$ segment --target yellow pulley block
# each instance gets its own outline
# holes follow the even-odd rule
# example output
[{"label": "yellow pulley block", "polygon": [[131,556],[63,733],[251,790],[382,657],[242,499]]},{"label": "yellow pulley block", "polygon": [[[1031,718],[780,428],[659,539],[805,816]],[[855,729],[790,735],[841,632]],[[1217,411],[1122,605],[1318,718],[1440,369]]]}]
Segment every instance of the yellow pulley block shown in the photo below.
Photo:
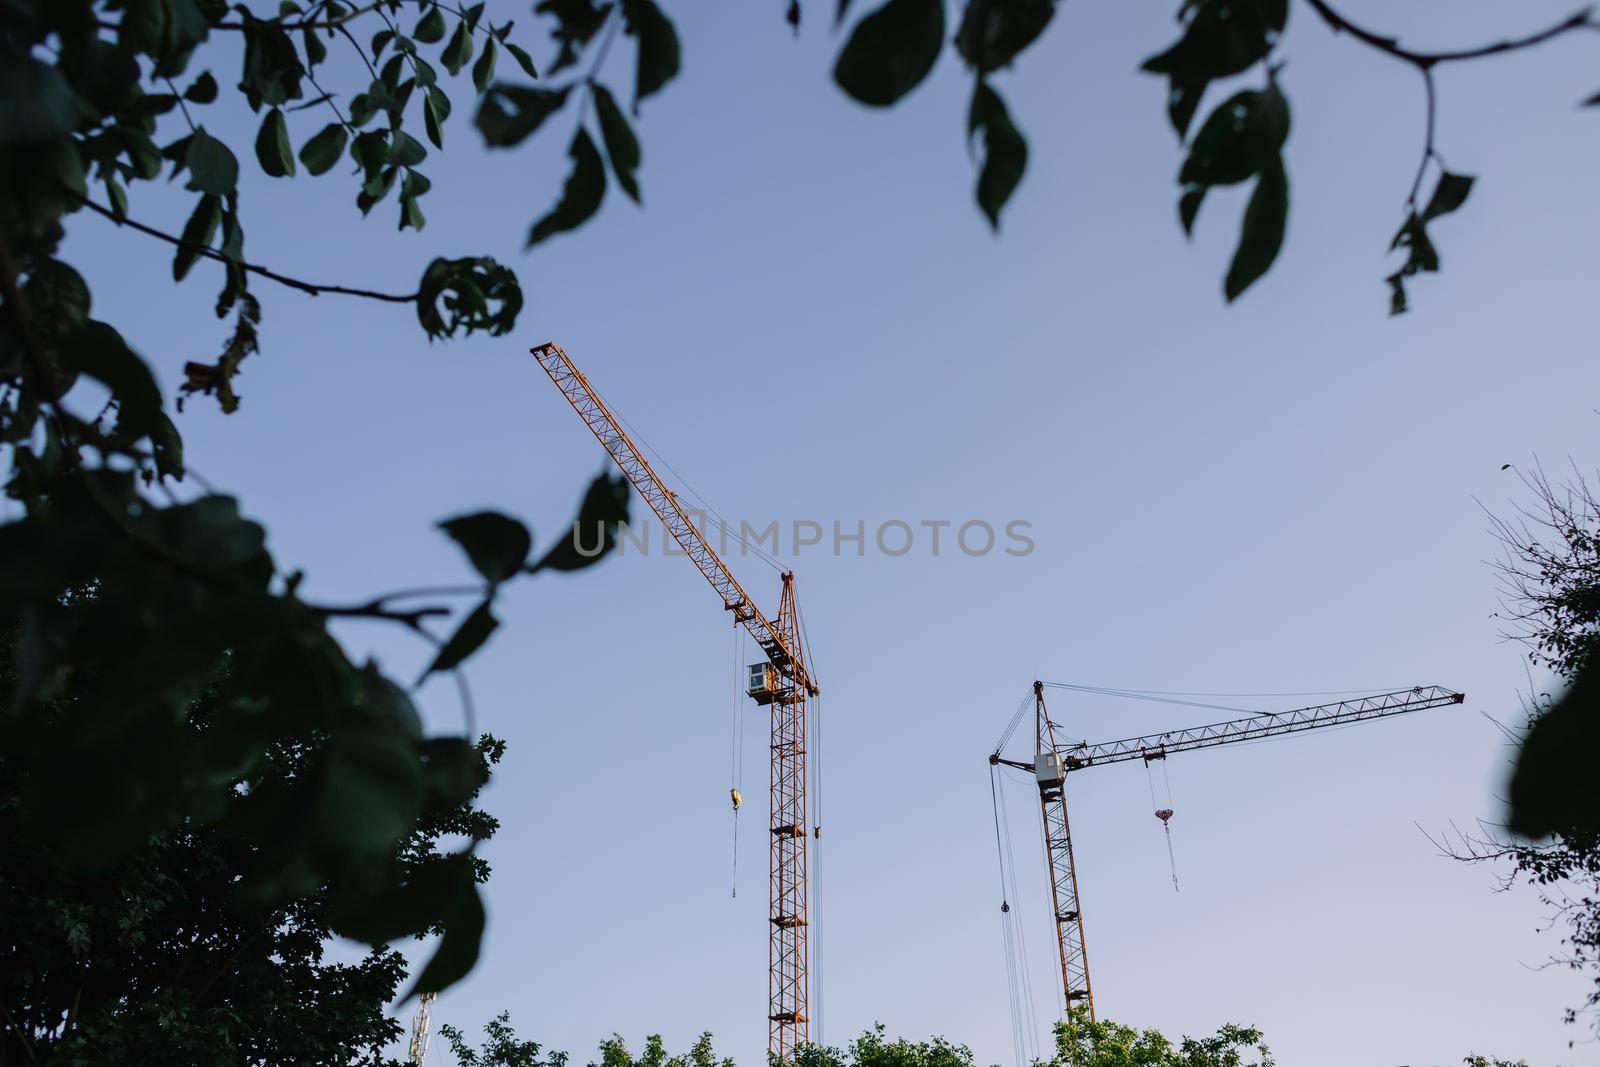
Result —
[{"label": "yellow pulley block", "polygon": [[730,789],[730,794],[733,810],[737,812],[740,808],[742,804],[742,796],[739,789]]}]

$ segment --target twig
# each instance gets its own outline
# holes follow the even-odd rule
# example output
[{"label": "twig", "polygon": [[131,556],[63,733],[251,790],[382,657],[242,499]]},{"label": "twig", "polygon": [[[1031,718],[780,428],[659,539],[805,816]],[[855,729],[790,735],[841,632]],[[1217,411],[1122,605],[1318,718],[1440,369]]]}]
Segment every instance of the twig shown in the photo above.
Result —
[{"label": "twig", "polygon": [[378,598],[365,604],[348,606],[310,604],[303,604],[310,610],[325,617],[356,618],[367,618],[400,623],[417,632],[427,634],[421,624],[427,618],[447,616],[451,613],[450,609],[442,606],[430,606],[409,610],[392,610],[384,606],[384,598]]},{"label": "twig", "polygon": [[1424,81],[1426,102],[1425,137],[1423,152],[1408,198],[1407,203],[1412,212],[1416,211],[1417,201],[1429,161],[1437,156],[1435,141],[1437,114],[1437,93],[1431,66],[1422,66],[1420,70]]},{"label": "twig", "polygon": [[196,132],[196,127],[191,115],[187,108],[183,94],[177,88],[169,76],[163,79],[171,90],[177,101],[179,107],[192,133]]},{"label": "twig", "polygon": [[307,282],[282,275],[262,266],[245,262],[225,255],[199,243],[184,240],[127,217],[120,218],[108,208],[86,197],[80,197],[81,203],[120,226],[126,226],[179,247],[190,248],[202,256],[238,266],[244,270],[313,296],[318,296],[327,293],[353,296],[395,303],[412,303],[417,299],[418,293],[396,294],[336,285]]},{"label": "twig", "polygon": [[[220,21],[207,24],[210,30],[248,31],[256,26],[274,24],[285,31],[326,29],[330,30],[341,29],[347,24],[384,6],[387,0],[376,0],[364,7],[353,9],[345,14],[320,21],[313,19],[303,19],[291,22],[281,22],[277,19],[257,19],[252,22],[234,21]],[[116,31],[121,29],[120,23],[97,19],[96,25],[101,29]]]},{"label": "twig", "polygon": [[30,1063],[36,1062],[30,1037],[17,1022],[3,1002],[0,1002],[0,1012],[3,1012],[12,1029],[17,1033],[19,1041]]},{"label": "twig", "polygon": [[1334,32],[1345,32],[1373,48],[1417,66],[1426,68],[1437,64],[1483,58],[1529,48],[1572,31],[1593,26],[1591,5],[1585,7],[1552,26],[1519,38],[1510,38],[1486,45],[1460,50],[1429,52],[1416,51],[1402,46],[1397,38],[1387,37],[1357,25],[1331,7],[1327,0],[1306,0]]}]

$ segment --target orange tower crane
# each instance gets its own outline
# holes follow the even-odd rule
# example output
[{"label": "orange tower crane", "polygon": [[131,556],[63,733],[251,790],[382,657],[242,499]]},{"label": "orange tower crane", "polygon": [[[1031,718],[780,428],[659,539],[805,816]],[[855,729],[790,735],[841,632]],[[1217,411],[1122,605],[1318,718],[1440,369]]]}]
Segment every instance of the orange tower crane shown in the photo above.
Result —
[{"label": "orange tower crane", "polygon": [[[1259,714],[1215,724],[1097,744],[1062,742],[1044,702],[1045,682],[1033,682],[1034,722],[1034,758],[1030,763],[1006,758],[1000,753],[1018,722],[1015,718],[988,761],[1032,773],[1039,791],[1065,1009],[1081,1003],[1093,1021],[1095,1011],[1085,947],[1083,914],[1079,899],[1079,884],[1066,805],[1066,776],[1094,767],[1138,759],[1147,763],[1186,751],[1371,720],[1464,702],[1464,694],[1438,686],[1423,686],[1278,713]],[[1172,815],[1170,808],[1155,813],[1165,823]],[[1099,690],[1110,695],[1136,695],[1128,691]],[[1065,688],[1094,690],[1089,687],[1061,686]]]},{"label": "orange tower crane", "polygon": [[674,491],[663,482],[620,421],[560,346],[547,342],[530,351],[682,549],[722,599],[724,609],[752,636],[767,662],[752,666],[748,694],[759,704],[770,707],[769,1052],[780,1062],[792,1062],[797,1048],[809,1042],[808,846],[807,777],[807,699],[821,693],[803,645],[792,571],[783,573],[779,607],[775,621],[764,615],[696,525]]}]

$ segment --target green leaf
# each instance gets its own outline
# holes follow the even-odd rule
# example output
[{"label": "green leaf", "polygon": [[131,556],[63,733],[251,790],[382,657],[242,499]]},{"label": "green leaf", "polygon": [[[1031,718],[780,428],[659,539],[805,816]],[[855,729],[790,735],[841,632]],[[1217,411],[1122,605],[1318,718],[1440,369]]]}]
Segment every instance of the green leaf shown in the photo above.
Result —
[{"label": "green leaf", "polygon": [[623,0],[625,31],[638,40],[635,88],[633,107],[636,114],[641,101],[657,92],[678,74],[681,61],[681,47],[674,25],[652,0]]},{"label": "green leaf", "polygon": [[314,67],[325,61],[327,56],[327,47],[314,29],[307,27],[302,31],[302,38],[308,66]]},{"label": "green leaf", "polygon": [[887,107],[902,98],[920,83],[932,69],[942,47],[945,30],[944,0],[891,0],[862,19],[854,28],[834,67],[834,81],[853,98],[869,106]]},{"label": "green leaf", "polygon": [[1537,839],[1555,835],[1592,835],[1600,831],[1600,806],[1594,786],[1594,768],[1600,757],[1600,677],[1592,665],[1581,669],[1564,694],[1530,724],[1517,756],[1508,791],[1510,830],[1525,837]]},{"label": "green leaf", "polygon": [[580,505],[578,514],[565,536],[556,542],[538,562],[528,568],[529,573],[538,573],[544,570],[571,571],[582,569],[595,564],[615,547],[617,525],[628,520],[629,484],[623,475],[612,476],[602,473],[591,482]]},{"label": "green leaf", "polygon": [[423,145],[404,131],[396,131],[395,138],[390,150],[390,162],[400,166],[411,167],[421,163],[427,158],[427,152]]},{"label": "green leaf", "polygon": [[425,931],[447,914],[463,887],[472,883],[472,872],[469,853],[458,854],[428,859],[418,866],[403,883],[369,894],[335,897],[330,908],[330,926],[340,935],[377,947],[399,938]]},{"label": "green leaf", "polygon": [[968,0],[955,40],[957,50],[978,73],[986,74],[1010,64],[1018,54],[1034,42],[1049,23],[1055,11],[1055,0]]},{"label": "green leaf", "polygon": [[1193,228],[1199,210],[1209,187],[1202,185],[1188,187],[1180,198],[1179,205],[1180,221],[1186,236],[1192,236]]},{"label": "green leaf", "polygon": [[459,892],[443,918],[444,933],[434,954],[425,965],[405,1000],[417,995],[442,991],[468,974],[476,964],[480,950],[485,921],[484,909],[476,885],[468,881]]},{"label": "green leaf", "polygon": [[442,148],[442,127],[452,111],[449,98],[443,91],[430,86],[425,92],[424,105],[425,128],[430,141],[438,148]]},{"label": "green leaf", "polygon": [[245,53],[243,74],[239,86],[252,110],[258,110],[263,106],[278,106],[302,97],[301,85],[305,72],[293,41],[279,22],[247,19],[245,25]]},{"label": "green leaf", "polygon": [[1185,184],[1225,185],[1243,182],[1257,172],[1260,161],[1248,133],[1252,116],[1256,113],[1262,93],[1245,89],[1215,108],[1192,141],[1189,153],[1180,170],[1179,181]]},{"label": "green leaf", "polygon": [[81,101],[57,67],[8,47],[0,48],[0,99],[6,102],[0,110],[0,145],[22,145],[49,141],[67,135],[79,122]]},{"label": "green leaf", "polygon": [[499,583],[516,574],[525,566],[532,544],[531,534],[526,526],[518,520],[497,512],[486,511],[456,517],[440,522],[438,527],[460,545],[477,571],[491,583]]},{"label": "green leaf", "polygon": [[233,192],[237,186],[239,167],[237,160],[227,145],[213,137],[201,125],[189,140],[185,160],[190,176],[186,189],[217,196]]},{"label": "green leaf", "polygon": [[439,6],[432,6],[417,24],[412,35],[416,41],[424,43],[434,43],[444,38],[446,30],[446,23]]},{"label": "green leaf", "polygon": [[300,159],[310,174],[315,175],[324,174],[334,166],[344,151],[349,135],[341,123],[331,123],[305,143],[300,152]]},{"label": "green leaf", "polygon": [[519,144],[538,129],[546,119],[564,106],[571,88],[551,90],[535,87],[498,83],[491,86],[484,96],[474,120],[486,144],[491,147],[512,147]]},{"label": "green leaf", "polygon": [[1225,281],[1225,297],[1231,303],[1269,269],[1281,249],[1285,231],[1288,208],[1288,183],[1286,173],[1280,160],[1276,165],[1270,165],[1261,172],[1243,218],[1240,241]]},{"label": "green leaf", "polygon": [[538,73],[530,55],[521,47],[509,41],[502,41],[503,45],[512,55],[518,64],[527,76],[534,79],[538,79]]},{"label": "green leaf", "polygon": [[274,106],[266,115],[260,127],[255,146],[257,158],[264,172],[273,177],[292,177],[295,173],[295,162],[283,112]]},{"label": "green leaf", "polygon": [[[523,304],[522,292],[514,272],[489,258],[446,259],[441,257],[432,261],[422,277],[417,298],[418,319],[430,340],[452,336],[461,328],[468,334],[484,330],[492,336],[502,336],[512,329]],[[446,322],[440,311],[440,299],[451,318]]]},{"label": "green leaf", "polygon": [[483,754],[465,737],[438,737],[424,741],[422,752],[424,760],[429,804],[448,810],[470,802],[489,779],[489,765]]},{"label": "green leaf", "polygon": [[1421,220],[1425,223],[1446,214],[1454,212],[1461,207],[1469,196],[1475,180],[1473,176],[1458,175],[1445,171],[1441,175],[1427,206],[1421,214]]},{"label": "green leaf", "polygon": [[311,816],[311,829],[321,851],[344,857],[371,860],[391,855],[394,848],[414,827],[421,810],[424,782],[415,739],[400,732],[366,729],[339,734],[328,744],[316,780],[317,794]]},{"label": "green leaf", "polygon": [[222,218],[222,207],[221,198],[211,194],[201,196],[183,230],[173,264],[173,276],[175,281],[181,281],[202,255],[203,249],[210,247]]},{"label": "green leaf", "polygon": [[968,129],[969,140],[982,130],[985,157],[976,189],[977,202],[994,230],[998,231],[1000,212],[1015,190],[1025,172],[1028,150],[1026,141],[1013,123],[1002,98],[983,81],[976,83],[969,112]]},{"label": "green leaf", "polygon": [[185,475],[183,442],[177,427],[163,411],[150,431],[156,467],[159,475],[181,481]]},{"label": "green leaf", "polygon": [[217,83],[209,71],[205,71],[183,93],[184,99],[190,102],[201,104],[211,104],[217,99],[218,93]]},{"label": "green leaf", "polygon": [[527,241],[527,248],[536,245],[556,234],[577,228],[594,215],[602,202],[606,185],[604,164],[587,132],[580,127],[576,132],[569,148],[569,156],[573,162],[573,168],[566,181],[561,198],[555,207],[531,228]]},{"label": "green leaf", "polygon": [[131,350],[114,328],[102,322],[90,321],[62,338],[56,348],[63,368],[93,377],[109,389],[119,408],[118,426],[139,437],[158,429],[163,412],[161,395],[149,368],[142,359]]},{"label": "green leaf", "polygon": [[47,258],[36,260],[22,289],[37,327],[51,337],[84,325],[91,309],[91,295],[86,282],[73,267],[57,259]]},{"label": "green leaf", "polygon": [[628,196],[637,203],[641,200],[636,172],[641,162],[641,149],[633,129],[606,87],[597,82],[592,85],[604,145],[619,185]]},{"label": "green leaf", "polygon": [[473,50],[471,34],[465,22],[458,22],[457,27],[441,57],[441,61],[453,76],[457,74],[472,60]]},{"label": "green leaf", "polygon": [[419,683],[432,673],[453,669],[481,648],[499,625],[491,613],[489,600],[485,600],[473,610],[446,642],[419,679]]},{"label": "green leaf", "polygon": [[495,39],[491,36],[487,36],[478,59],[473,65],[472,78],[475,89],[480,94],[484,93],[492,81],[495,68],[497,55]]}]

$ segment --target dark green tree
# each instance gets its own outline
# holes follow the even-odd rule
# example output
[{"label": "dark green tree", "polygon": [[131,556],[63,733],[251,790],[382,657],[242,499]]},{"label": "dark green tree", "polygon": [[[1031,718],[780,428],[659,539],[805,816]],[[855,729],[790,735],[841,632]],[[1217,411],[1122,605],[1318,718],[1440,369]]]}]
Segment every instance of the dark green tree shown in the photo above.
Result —
[{"label": "dark green tree", "polygon": [[480,1049],[474,1049],[468,1044],[462,1031],[448,1023],[440,1027],[440,1036],[444,1038],[460,1067],[565,1067],[568,1059],[566,1052],[551,1052],[548,1056],[542,1055],[542,1046],[537,1042],[518,1039],[511,1024],[509,1012],[502,1012],[484,1026],[485,1041]]},{"label": "dark green tree", "polygon": [[1600,501],[1582,476],[1575,474],[1564,482],[1552,482],[1540,468],[1520,477],[1532,500],[1508,518],[1490,517],[1503,553],[1496,566],[1501,586],[1501,618],[1506,636],[1527,643],[1530,661],[1553,672],[1566,686],[1562,692],[1533,694],[1528,704],[1516,765],[1507,791],[1510,807],[1507,826],[1484,826],[1476,833],[1445,843],[1445,850],[1460,860],[1502,864],[1508,871],[1502,885],[1526,884],[1534,888],[1555,923],[1563,927],[1566,952],[1550,962],[1592,974],[1595,983],[1582,1005],[1567,1011],[1568,1023],[1585,1012],[1600,1035],[1600,792],[1595,789],[1594,763],[1600,752],[1600,520]]},{"label": "dark green tree", "polygon": [[[334,619],[359,619],[403,627],[437,648],[423,678],[459,669],[494,633],[496,598],[510,580],[583,568],[605,553],[626,510],[626,482],[601,476],[584,495],[577,527],[536,551],[526,524],[491,510],[440,522],[473,574],[457,587],[403,590],[341,605],[302,597],[300,573],[269,555],[265,529],[219,488],[192,492],[174,405],[116,326],[95,318],[89,285],[58,253],[67,227],[86,212],[114,220],[131,240],[171,243],[178,283],[206,264],[220,281],[216,314],[231,323],[216,361],[186,363],[180,394],[211,395],[225,412],[237,409],[239,368],[261,345],[255,283],[411,308],[428,338],[510,331],[523,302],[514,273],[484,257],[426,259],[416,291],[398,294],[300,279],[247,258],[240,158],[277,180],[325,174],[346,159],[361,213],[393,200],[402,228],[421,229],[428,141],[438,151],[452,97],[486,98],[501,53],[532,79],[533,61],[481,4],[284,2],[268,17],[214,0],[6,0],[0,4],[0,447],[9,468],[6,491],[26,515],[0,527],[0,632],[14,634],[15,678],[4,705],[6,757],[19,772],[9,810],[21,846],[73,877],[106,878],[124,863],[173,862],[174,886],[206,896],[222,887],[256,915],[318,901],[310,931],[332,931],[375,946],[431,930],[443,935],[412,991],[434,991],[462,977],[476,961],[484,920],[471,841],[453,854],[419,854],[400,862],[434,807],[464,804],[478,787],[483,754],[467,736],[427,737],[406,688],[375,663],[354,663],[328,629]],[[169,234],[138,220],[140,183],[179,179],[195,199],[182,233]],[[198,833],[233,877],[184,888],[186,853],[148,847]],[[253,145],[241,150],[206,126],[211,107],[238,100],[261,117]],[[290,132],[314,112],[326,116],[294,150]],[[189,709],[207,692],[206,728],[196,730]],[[629,0],[636,22],[653,4]],[[240,976],[217,975],[210,996]]]},{"label": "dark green tree", "polygon": [[1156,1030],[1143,1030],[1108,1020],[1090,1021],[1087,1010],[1079,1005],[1070,1011],[1068,1017],[1056,1024],[1052,1067],[1252,1067],[1271,1067],[1274,1062],[1259,1030],[1230,1024],[1222,1026],[1216,1034],[1202,1038],[1183,1037],[1176,1043]]},{"label": "dark green tree", "polygon": [[795,1058],[795,1067],[973,1067],[974,1057],[969,1047],[952,1043],[939,1036],[920,1042],[902,1038],[888,1039],[884,1025],[880,1023],[858,1036],[844,1049],[815,1045],[801,1047]]},{"label": "dark green tree", "polygon": [[[236,892],[239,877],[273,861],[273,849],[226,828],[249,809],[249,793],[276,788],[308,772],[326,753],[317,742],[274,741],[258,766],[237,784],[217,786],[213,815],[158,832],[114,862],[86,868],[63,860],[59,852],[27,831],[24,799],[41,790],[40,777],[58,773],[59,761],[31,742],[75,721],[78,701],[97,681],[71,670],[51,699],[34,704],[26,721],[14,722],[0,764],[0,946],[0,1001],[7,1023],[0,1051],[2,1063],[376,1063],[401,1030],[385,1011],[407,973],[398,951],[374,949],[356,963],[334,963],[326,958],[333,904],[327,885],[306,886],[285,900]],[[485,734],[468,750],[436,748],[436,754],[457,762],[430,789],[415,823],[389,861],[397,877],[411,878],[447,860],[441,842],[461,838],[476,845],[492,837],[499,824],[474,804],[505,744]],[[222,705],[230,664],[223,660],[216,678],[191,703],[180,729],[198,747],[223,739]],[[10,706],[18,693],[20,634],[0,641],[0,706]],[[476,884],[488,878],[488,864],[472,855],[465,873]],[[94,597],[76,594],[63,607],[68,612],[91,612]]]}]

